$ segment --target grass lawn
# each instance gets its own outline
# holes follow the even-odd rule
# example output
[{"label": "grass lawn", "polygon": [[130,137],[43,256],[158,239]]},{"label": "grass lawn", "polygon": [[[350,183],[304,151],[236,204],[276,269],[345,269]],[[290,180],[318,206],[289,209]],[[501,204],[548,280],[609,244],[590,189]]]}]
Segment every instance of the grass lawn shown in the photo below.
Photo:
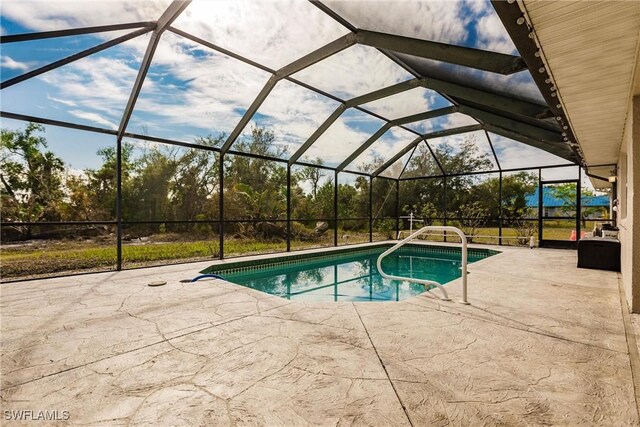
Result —
[{"label": "grass lawn", "polygon": [[[2,271],[2,280],[22,278],[42,277],[55,274],[94,271],[113,270],[116,264],[116,254],[115,241],[99,242],[88,241],[45,241],[16,246],[2,246],[0,253],[0,259]],[[125,268],[169,264],[173,262],[181,262],[212,259],[217,259],[219,255],[219,240],[215,235],[208,238],[186,241],[184,236],[173,236],[172,240],[164,236],[154,236],[154,240],[145,244],[127,243],[123,244],[123,263]],[[225,257],[286,251],[286,242],[280,240],[266,241],[250,239],[230,239],[225,241]],[[546,221],[544,231],[546,239],[568,240],[575,225],[572,221]],[[322,237],[310,241],[292,240],[290,249],[295,250],[333,246],[333,230],[329,230]],[[344,231],[338,230],[338,246],[369,241],[369,232]],[[485,227],[477,230],[476,235],[497,237],[473,238],[473,243],[497,244],[498,227]],[[503,237],[516,237],[515,229],[503,228]],[[515,239],[505,239],[502,244],[509,245],[521,244]],[[386,240],[386,236],[376,232],[373,237],[375,241]],[[428,241],[443,241],[442,236],[428,236]],[[593,229],[593,222],[587,222],[586,231]],[[410,230],[404,230],[403,236],[407,236]],[[537,229],[533,234],[537,242]],[[457,236],[453,236],[450,241],[456,241]]]},{"label": "grass lawn", "polygon": [[[0,256],[2,280],[41,277],[63,273],[112,270],[116,267],[116,252],[115,241],[97,243],[93,241],[39,241],[17,246],[1,246]],[[174,241],[153,241],[146,244],[123,243],[123,264],[125,268],[131,268],[154,265],[163,265],[171,263],[215,259],[219,258],[219,246],[218,236],[188,241],[171,239]],[[268,241],[249,239],[227,239],[225,243],[225,257],[286,251],[286,242],[281,240]],[[323,237],[309,241],[292,240],[292,251],[316,247],[333,246],[333,231],[329,230]],[[341,232],[339,234],[339,245],[358,243],[370,240],[368,233]]]}]

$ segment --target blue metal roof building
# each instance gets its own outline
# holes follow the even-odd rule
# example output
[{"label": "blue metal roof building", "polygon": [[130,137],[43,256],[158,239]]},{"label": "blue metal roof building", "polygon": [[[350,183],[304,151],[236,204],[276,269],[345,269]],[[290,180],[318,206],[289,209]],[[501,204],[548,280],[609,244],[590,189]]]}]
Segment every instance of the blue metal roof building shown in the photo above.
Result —
[{"label": "blue metal roof building", "polygon": [[[603,195],[599,196],[582,196],[581,203],[583,207],[603,207],[608,208],[610,203],[608,195]],[[561,207],[565,205],[565,201],[554,196],[552,187],[543,187],[543,206],[548,208],[557,207]],[[538,207],[539,191],[537,188],[534,193],[526,196],[527,207]]]}]

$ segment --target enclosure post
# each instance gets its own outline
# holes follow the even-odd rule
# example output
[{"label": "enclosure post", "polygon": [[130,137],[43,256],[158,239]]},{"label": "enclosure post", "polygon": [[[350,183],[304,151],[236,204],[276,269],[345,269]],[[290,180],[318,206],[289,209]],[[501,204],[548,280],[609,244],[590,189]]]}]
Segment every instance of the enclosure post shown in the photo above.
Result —
[{"label": "enclosure post", "polygon": [[499,240],[499,245],[502,245],[503,227],[503,202],[502,200],[503,198],[502,194],[503,190],[503,184],[502,182],[503,176],[501,171],[499,174],[499,209],[498,213],[499,213],[498,221],[499,231],[498,229],[499,234],[498,235],[499,237],[498,242]]},{"label": "enclosure post", "polygon": [[373,195],[372,189],[373,183],[373,177],[369,175],[369,243],[373,242],[373,205],[372,207]]},{"label": "enclosure post", "polygon": [[338,246],[338,175],[339,173],[336,169],[334,176],[334,246]]},{"label": "enclosure post", "polygon": [[399,179],[396,179],[396,194],[395,207],[396,227],[396,236],[398,236],[400,231],[399,205]]},{"label": "enclosure post", "polygon": [[576,245],[579,240],[581,235],[581,181],[582,169],[578,165],[578,178],[576,188]]},{"label": "enclosure post", "polygon": [[224,258],[224,197],[224,153],[220,153],[219,176],[219,241],[219,258],[222,259]]},{"label": "enclosure post", "polygon": [[287,252],[291,252],[291,165],[287,164],[287,227],[286,244]]},{"label": "enclosure post", "polygon": [[116,219],[117,223],[116,236],[116,247],[117,271],[122,270],[122,163],[121,159],[122,155],[122,142],[121,138],[117,138],[116,167]]},{"label": "enclosure post", "polygon": [[541,169],[538,169],[538,227],[538,246],[540,247],[542,246],[543,228],[543,218],[542,220],[543,212],[543,208],[542,204],[543,200],[543,188],[541,176]]},{"label": "enclosure post", "polygon": [[[444,222],[444,226],[447,226],[447,179],[445,175],[443,178],[443,204]],[[444,242],[447,242],[447,235],[445,230],[443,238]]]}]

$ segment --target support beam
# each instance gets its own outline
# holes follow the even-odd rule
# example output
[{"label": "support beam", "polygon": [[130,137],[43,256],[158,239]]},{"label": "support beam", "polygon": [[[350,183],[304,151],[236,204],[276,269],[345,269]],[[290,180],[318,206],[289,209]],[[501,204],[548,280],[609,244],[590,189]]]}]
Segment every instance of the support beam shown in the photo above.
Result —
[{"label": "support beam", "polygon": [[143,28],[130,33],[106,42],[80,52],[23,74],[2,82],[0,85],[0,89],[4,89],[47,72],[53,70],[70,63],[112,47],[139,36],[144,34],[152,30],[152,28]]},{"label": "support beam", "polygon": [[495,163],[499,170],[501,170],[502,169],[493,144],[491,139],[488,133],[485,128],[485,132],[484,132],[491,149],[495,162]]},{"label": "support beam", "polygon": [[374,178],[378,176],[381,173],[392,165],[410,151],[416,147],[423,140],[423,136],[417,138],[399,152],[378,168],[371,174],[371,177]]},{"label": "support beam", "polygon": [[351,99],[346,102],[347,107],[352,107],[368,103],[403,92],[413,89],[420,86],[421,80],[419,79],[412,79],[371,92]]},{"label": "support beam", "polygon": [[8,112],[0,111],[0,117],[4,118],[37,123],[54,126],[79,130],[109,135],[117,135],[117,131],[113,130],[100,128],[96,127],[61,121],[39,117],[14,113]]},{"label": "support beam", "polygon": [[269,79],[263,88],[244,114],[240,121],[233,130],[221,148],[221,153],[226,153],[231,147],[236,140],[247,125],[253,116],[276,85],[278,81],[277,77],[273,74]]},{"label": "support beam", "polygon": [[171,26],[166,30],[173,33],[218,52],[252,66],[268,73],[275,74],[276,71],[270,68],[258,63],[238,54],[214,44],[208,41]]},{"label": "support beam", "polygon": [[308,67],[324,59],[350,47],[356,44],[356,37],[354,33],[350,33],[345,35],[296,60],[277,71],[276,76],[280,79],[287,77]]},{"label": "support beam", "polygon": [[[517,21],[524,16],[517,1],[511,3],[500,0],[491,0],[492,5],[510,37],[524,60],[534,81],[555,117],[559,118],[558,123],[566,134],[568,142],[579,143],[571,127],[568,118],[558,101],[559,95],[552,89],[556,89],[550,73],[544,62],[542,53],[534,39],[536,34],[525,21],[521,26]],[[579,159],[582,165],[587,165],[576,148],[572,148],[575,158]],[[539,70],[545,71],[540,74]]]},{"label": "support beam", "polygon": [[98,26],[49,31],[0,36],[0,44],[38,40],[42,39],[55,38],[70,36],[89,34],[124,30],[138,28],[146,28],[150,30],[155,27],[155,22],[149,21],[144,22],[138,22],[121,24]]},{"label": "support beam", "polygon": [[[191,0],[174,0],[167,8],[157,22],[153,33],[151,37],[131,92],[120,124],[118,130],[116,144],[116,219],[117,223],[116,244],[117,266],[118,271],[122,269],[122,224],[123,220],[122,209],[122,140],[149,68],[161,36],[166,29],[184,10],[190,4]],[[220,249],[222,257],[223,247]]]},{"label": "support beam", "polygon": [[390,123],[393,126],[398,126],[410,123],[421,121],[454,113],[459,110],[457,106],[451,106],[416,114],[409,116],[392,120]]},{"label": "support beam", "polygon": [[396,119],[387,123],[358,148],[343,162],[337,167],[338,172],[342,170],[363,152],[368,148],[388,130],[392,127],[414,122],[424,120],[449,114],[458,110],[456,106],[451,106],[427,112]]},{"label": "support beam", "polygon": [[430,139],[435,139],[443,137],[448,136],[467,133],[481,130],[483,129],[483,125],[477,124],[479,125],[471,125],[448,129],[437,131],[427,134],[423,135],[423,138],[428,141]]},{"label": "support beam", "polygon": [[250,120],[257,111],[271,91],[280,80],[287,78],[293,74],[347,48],[355,44],[355,36],[352,32],[342,37],[279,69],[268,81],[242,117],[221,148],[222,153],[227,152],[240,135]]},{"label": "support beam", "polygon": [[288,162],[290,166],[295,163],[313,144],[340,116],[347,108],[343,103],[332,113],[332,115],[323,122],[320,126],[290,158]]},{"label": "support beam", "polygon": [[420,80],[422,86],[454,97],[459,98],[498,109],[535,118],[543,118],[549,116],[549,109],[546,105],[542,105],[516,99],[486,91],[441,80],[427,77]]},{"label": "support beam", "polygon": [[482,110],[463,105],[459,105],[460,112],[470,116],[480,121],[486,125],[492,125],[506,129],[510,129],[516,132],[544,142],[548,142],[557,143],[562,141],[562,137],[560,133],[554,132],[547,129],[535,126]]},{"label": "support beam", "polygon": [[370,146],[376,141],[391,127],[391,123],[386,123],[375,133],[361,145],[344,161],[336,168],[337,172],[341,171],[347,166],[361,154]]},{"label": "support beam", "polygon": [[436,42],[364,30],[357,30],[357,43],[365,45],[420,57],[464,66],[476,69],[502,74],[511,74],[526,69],[526,65],[522,59],[516,56]]},{"label": "support beam", "polygon": [[147,73],[159,41],[162,34],[166,29],[184,10],[191,2],[191,0],[174,0],[168,7],[163,14],[158,20],[155,28],[148,45],[128,101],[118,130],[118,141],[121,140],[129,121]]},{"label": "support beam", "polygon": [[447,175],[441,163],[435,154],[435,153],[432,148],[428,143],[427,139],[424,140],[424,141],[433,159],[441,172],[442,176],[446,178]]},{"label": "support beam", "polygon": [[420,86],[420,79],[412,79],[407,81],[403,82],[350,99],[340,106],[334,112],[309,138],[293,155],[289,160],[289,164],[295,163],[311,146],[337,119],[346,109],[394,95]]},{"label": "support beam", "polygon": [[[406,147],[374,171],[371,176],[376,177],[412,149],[416,147],[420,142],[424,140],[426,144],[426,139],[434,139],[440,137],[470,132],[479,130],[483,130],[481,125],[473,125],[434,132],[420,136],[413,141]],[[427,143],[427,146],[433,155],[430,147]],[[437,164],[443,173],[441,166]],[[435,163],[438,163],[437,158]]]}]

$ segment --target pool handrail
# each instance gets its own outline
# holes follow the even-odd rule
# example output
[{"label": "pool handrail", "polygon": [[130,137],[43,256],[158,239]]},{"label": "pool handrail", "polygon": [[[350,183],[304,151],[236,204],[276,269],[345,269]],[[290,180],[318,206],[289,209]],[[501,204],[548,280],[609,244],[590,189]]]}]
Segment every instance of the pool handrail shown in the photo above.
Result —
[{"label": "pool handrail", "polygon": [[451,301],[447,293],[442,284],[431,280],[390,275],[384,272],[381,265],[384,258],[407,243],[413,240],[420,235],[428,231],[448,231],[456,233],[461,238],[462,248],[461,259],[462,257],[462,298],[459,302],[468,306],[467,295],[467,238],[463,231],[456,227],[450,226],[426,226],[413,233],[403,240],[381,254],[377,260],[377,268],[382,277],[392,280],[406,281],[428,285],[432,285],[437,287],[442,292],[443,296],[440,300],[447,301]]}]

